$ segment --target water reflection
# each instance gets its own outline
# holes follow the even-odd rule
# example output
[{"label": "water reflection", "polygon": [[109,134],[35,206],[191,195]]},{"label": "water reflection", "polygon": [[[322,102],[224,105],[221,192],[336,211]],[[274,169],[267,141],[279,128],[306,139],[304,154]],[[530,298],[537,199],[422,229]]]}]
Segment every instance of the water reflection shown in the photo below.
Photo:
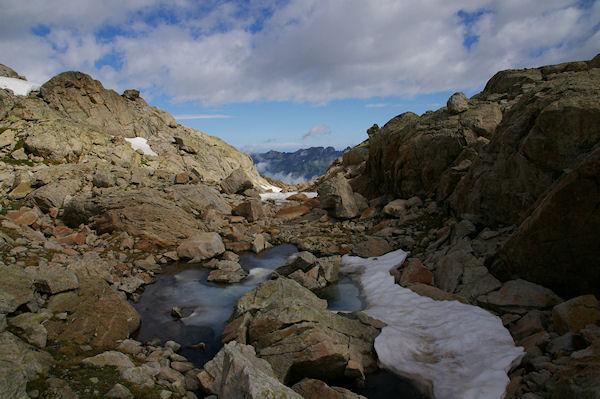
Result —
[{"label": "water reflection", "polygon": [[[184,346],[181,353],[197,365],[201,366],[215,355],[221,347],[221,334],[236,302],[241,295],[257,286],[260,282],[268,279],[273,269],[284,264],[289,256],[298,251],[293,245],[285,244],[259,254],[245,254],[240,257],[240,265],[250,273],[249,277],[239,284],[227,285],[220,285],[205,281],[210,270],[194,265],[180,263],[168,266],[157,278],[155,283],[146,287],[138,303],[132,304],[142,317],[142,324],[136,338],[144,343],[156,338],[163,342],[173,339]],[[180,320],[175,320],[171,315],[172,306],[179,306],[183,311],[184,317]],[[202,342],[206,345],[206,350],[203,351],[189,347]]]}]

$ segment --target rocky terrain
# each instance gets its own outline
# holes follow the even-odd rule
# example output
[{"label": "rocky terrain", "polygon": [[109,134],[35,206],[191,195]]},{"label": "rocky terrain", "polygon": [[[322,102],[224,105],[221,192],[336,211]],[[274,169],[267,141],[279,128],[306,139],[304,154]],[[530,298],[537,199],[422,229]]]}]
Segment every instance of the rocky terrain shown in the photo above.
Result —
[{"label": "rocky terrain", "polygon": [[265,153],[252,153],[250,154],[257,169],[262,175],[289,183],[307,182],[316,177],[323,175],[333,161],[342,156],[344,151],[338,151],[331,147],[311,147],[291,152],[281,152],[272,150]]},{"label": "rocky terrain", "polygon": [[[58,75],[25,97],[0,89],[0,180],[2,196],[0,243],[0,398],[192,398],[199,397],[358,398],[356,393],[334,385],[359,386],[368,373],[377,369],[377,355],[372,344],[385,324],[358,311],[350,314],[329,312],[318,291],[339,279],[340,254],[377,257],[399,248],[410,252],[408,259],[391,270],[397,284],[436,300],[452,300],[477,305],[497,315],[526,353],[519,365],[510,371],[506,398],[597,398],[600,394],[600,272],[597,239],[600,235],[600,55],[591,60],[524,70],[498,72],[482,92],[469,99],[459,92],[450,98],[446,107],[418,116],[409,112],[368,130],[368,140],[344,153],[314,185],[318,198],[296,193],[285,202],[261,199],[260,193],[274,189],[255,170],[250,159],[218,139],[179,125],[169,114],[147,105],[134,89],[119,95],[86,75],[71,71]],[[279,243],[292,243],[303,251],[266,282],[239,298],[223,334],[224,349],[201,368],[177,353],[181,346],[175,342],[139,342],[131,338],[141,319],[130,303],[166,264],[179,260],[196,262],[211,269],[211,280],[231,284],[247,277],[236,255],[246,251],[260,252]],[[127,139],[146,139],[151,149],[135,149]],[[8,68],[1,68],[3,76],[23,78]]]}]

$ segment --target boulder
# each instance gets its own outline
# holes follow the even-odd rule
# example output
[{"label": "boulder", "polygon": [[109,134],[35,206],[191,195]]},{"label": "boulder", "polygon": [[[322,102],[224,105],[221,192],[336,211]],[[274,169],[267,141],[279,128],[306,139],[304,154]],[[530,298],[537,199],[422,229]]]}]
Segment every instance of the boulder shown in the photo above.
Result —
[{"label": "boulder", "polygon": [[26,386],[28,381],[32,381],[40,377],[47,375],[53,362],[51,355],[46,352],[36,350],[31,346],[26,344],[14,335],[9,332],[0,332],[0,397],[4,398],[19,399],[28,399],[29,397],[26,392]]},{"label": "boulder", "polygon": [[48,212],[52,208],[62,208],[66,199],[69,198],[76,193],[79,188],[79,181],[71,179],[49,183],[31,192],[28,196],[28,200],[34,204],[44,212]]},{"label": "boulder", "polygon": [[217,269],[211,271],[207,277],[207,281],[218,283],[236,283],[241,281],[247,277],[248,275],[242,268],[239,263],[231,261],[222,260],[217,263]]},{"label": "boulder", "polygon": [[161,369],[152,367],[147,364],[142,364],[144,365],[123,369],[120,370],[120,377],[124,380],[138,387],[145,388],[152,388],[155,386],[154,377],[158,375]]},{"label": "boulder", "polygon": [[382,325],[372,322],[377,328],[369,323],[369,318],[353,314],[347,315],[337,314],[326,310],[327,303],[293,280],[281,277],[261,284],[253,290],[243,295],[238,301],[223,334],[223,342],[234,340],[254,346],[259,356],[270,363],[278,379],[284,382],[291,382],[306,377],[316,377],[325,375],[332,379],[342,378],[363,380],[365,373],[376,369],[373,343]]},{"label": "boulder", "polygon": [[197,375],[202,387],[209,392],[223,398],[249,398],[260,399],[264,398],[301,399],[302,397],[291,389],[282,384],[276,377],[270,364],[266,361],[257,357],[253,347],[233,341],[225,345],[212,360],[205,364],[204,369]]},{"label": "boulder", "polygon": [[450,97],[447,102],[447,108],[449,113],[454,114],[458,114],[463,112],[467,110],[469,106],[468,100],[464,93],[460,92],[456,92]]},{"label": "boulder", "polygon": [[275,218],[282,219],[291,220],[296,219],[311,212],[311,208],[305,205],[294,205],[290,206],[286,206],[278,210],[276,214],[275,213]]},{"label": "boulder", "polygon": [[581,329],[591,324],[596,324],[600,319],[600,307],[597,299],[592,295],[585,295],[568,300],[555,306],[552,311],[552,316],[555,328],[558,333],[563,334],[568,332],[579,333]]},{"label": "boulder", "polygon": [[367,239],[355,245],[352,251],[353,254],[364,258],[380,256],[385,254],[393,250],[393,249],[387,240],[383,238],[375,237],[368,237]]},{"label": "boulder", "polygon": [[17,309],[20,306],[33,300],[34,282],[33,278],[20,267],[13,265],[6,265],[0,264],[0,274],[2,277],[0,280],[0,311],[3,313],[11,313]]},{"label": "boulder", "polygon": [[407,211],[406,200],[402,199],[397,199],[388,203],[383,209],[383,214],[396,218],[404,219],[407,215]]},{"label": "boulder", "polygon": [[241,203],[232,210],[232,215],[243,216],[249,222],[257,221],[263,219],[265,215],[261,200],[250,200]]},{"label": "boulder", "polygon": [[45,324],[49,339],[65,344],[80,345],[90,345],[101,348],[116,347],[119,341],[126,339],[139,327],[140,317],[136,310],[127,302],[125,296],[112,289],[105,281],[98,278],[83,277],[79,275],[79,288],[75,291],[64,292],[51,297],[47,307],[54,313],[67,312],[68,316],[66,320],[48,320]]},{"label": "boulder", "polygon": [[483,307],[503,311],[508,311],[518,313],[525,313],[529,310],[536,309],[549,309],[561,302],[563,300],[549,289],[527,281],[518,279],[520,280],[512,280],[504,283],[500,289],[477,298],[477,302]]},{"label": "boulder", "polygon": [[43,324],[52,317],[52,313],[46,312],[34,313],[28,312],[8,319],[8,325],[14,329],[23,338],[29,343],[38,347],[39,348],[45,348],[47,341],[47,331]]},{"label": "boulder", "polygon": [[301,395],[305,399],[366,399],[366,397],[357,394],[347,389],[339,387],[330,387],[325,382],[315,379],[310,379],[306,378],[297,383],[292,386],[292,389]]},{"label": "boulder", "polygon": [[177,248],[177,255],[182,259],[189,259],[193,262],[199,262],[203,260],[212,258],[225,252],[225,247],[219,234],[215,232],[204,232],[202,233],[198,233],[183,241]]},{"label": "boulder", "polygon": [[405,286],[420,283],[429,285],[433,285],[433,275],[430,270],[425,267],[419,260],[413,258],[406,261],[401,273],[399,281],[400,285]]},{"label": "boulder", "polygon": [[76,274],[72,271],[62,268],[38,267],[40,268],[30,269],[27,271],[32,275],[36,289],[41,292],[51,294],[55,294],[66,291],[76,289],[79,287],[79,282]]},{"label": "boulder", "polygon": [[320,202],[320,206],[324,209],[328,210],[331,216],[341,219],[346,219],[353,218],[359,215],[359,209],[354,198],[352,188],[342,174],[338,174],[322,183],[318,188],[318,198]]},{"label": "boulder", "polygon": [[250,176],[243,169],[239,168],[239,169],[234,170],[231,174],[221,181],[221,187],[223,191],[228,194],[233,194],[240,193],[246,190],[255,187]]},{"label": "boulder", "polygon": [[81,363],[87,365],[99,368],[109,366],[115,367],[119,369],[125,369],[135,367],[135,365],[128,356],[120,352],[116,351],[106,351],[95,356],[91,357],[84,358]]},{"label": "boulder", "polygon": [[600,397],[600,356],[592,356],[579,359],[574,359],[569,361],[562,369],[552,397],[554,399],[591,399]]},{"label": "boulder", "polygon": [[182,207],[184,203],[180,202],[177,197],[156,190],[142,189],[133,193],[124,193],[119,195],[90,197],[85,195],[76,195],[64,205],[63,219],[68,226],[76,227],[83,223],[92,223],[99,233],[109,233],[123,231],[136,236],[145,235],[155,237],[154,246],[172,246],[175,241],[189,236],[198,230],[200,224],[193,213],[185,211]]},{"label": "boulder", "polygon": [[132,399],[134,398],[132,393],[126,387],[121,384],[117,383],[107,392],[105,396],[108,398],[113,399]]}]

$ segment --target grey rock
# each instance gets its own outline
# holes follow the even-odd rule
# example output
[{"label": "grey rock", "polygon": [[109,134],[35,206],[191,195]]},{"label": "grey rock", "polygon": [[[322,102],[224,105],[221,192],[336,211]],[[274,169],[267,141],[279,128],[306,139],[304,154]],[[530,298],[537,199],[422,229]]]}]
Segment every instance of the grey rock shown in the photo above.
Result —
[{"label": "grey rock", "polygon": [[303,398],[291,389],[279,382],[274,373],[270,364],[266,361],[257,357],[253,347],[233,341],[226,344],[213,359],[207,363],[198,377],[202,385],[205,389],[219,397],[236,399],[249,398],[260,399],[270,397],[296,399]]},{"label": "grey rock", "polygon": [[82,360],[83,364],[99,368],[107,366],[111,366],[115,367],[119,369],[126,369],[130,368],[135,367],[135,365],[126,354],[116,351],[106,351],[102,353],[95,356],[86,358]]},{"label": "grey rock", "polygon": [[324,209],[328,210],[331,216],[341,219],[348,219],[358,216],[359,210],[354,198],[352,188],[342,174],[338,174],[322,183],[318,188],[318,198],[320,202],[320,206]]},{"label": "grey rock", "polygon": [[2,332],[0,335],[0,397],[4,398],[25,399],[29,398],[26,392],[26,386],[27,382],[47,374],[53,361],[52,357],[46,352],[38,351],[31,346],[26,344],[18,338],[9,332]]},{"label": "grey rock", "polygon": [[18,331],[20,336],[30,343],[40,348],[44,348],[46,345],[48,333],[43,324],[52,317],[52,314],[48,312],[43,312],[39,313],[24,313],[14,317],[8,318],[8,325]]},{"label": "grey rock", "polygon": [[118,383],[117,383],[107,392],[105,396],[108,398],[115,399],[133,399],[133,394],[124,386]]},{"label": "grey rock", "polygon": [[235,170],[226,178],[221,181],[221,187],[224,192],[230,194],[240,193],[248,189],[253,188],[254,185],[251,178],[243,169],[240,168]]},{"label": "grey rock", "polygon": [[447,104],[448,111],[452,114],[458,114],[463,112],[467,110],[469,106],[468,100],[464,93],[460,92],[455,93],[448,99]]},{"label": "grey rock", "polygon": [[180,244],[177,249],[177,255],[183,259],[191,259],[192,262],[198,262],[221,254],[225,252],[225,247],[219,234],[215,232],[211,232],[207,233],[197,233]]},{"label": "grey rock", "polygon": [[51,294],[55,294],[66,291],[76,289],[79,287],[79,282],[76,274],[70,270],[58,268],[51,268],[46,267],[42,268],[36,268],[29,271],[33,278],[35,287],[41,292]]}]

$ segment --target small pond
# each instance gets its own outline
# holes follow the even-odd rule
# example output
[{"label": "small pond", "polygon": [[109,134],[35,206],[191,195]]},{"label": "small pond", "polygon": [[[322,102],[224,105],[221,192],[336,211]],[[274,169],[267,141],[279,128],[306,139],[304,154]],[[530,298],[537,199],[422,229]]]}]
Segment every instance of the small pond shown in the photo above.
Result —
[{"label": "small pond", "polygon": [[[178,263],[164,267],[162,274],[158,275],[154,284],[146,286],[138,302],[132,304],[142,317],[142,323],[135,339],[145,342],[157,339],[164,343],[168,340],[173,340],[183,345],[180,353],[200,368],[222,348],[221,335],[235,304],[241,295],[257,286],[261,282],[269,278],[272,270],[286,263],[287,258],[297,252],[296,246],[284,244],[258,254],[245,254],[240,256],[240,265],[251,275],[239,284],[223,285],[206,282],[209,270],[193,264]],[[384,398],[395,398],[418,399],[423,398],[408,382],[383,370],[368,376],[365,387],[360,393],[371,399]],[[361,309],[363,305],[359,288],[354,281],[347,277],[341,276],[339,283],[326,289],[321,295],[327,300],[329,310],[351,311]],[[170,315],[172,306],[179,306],[183,311],[184,318],[177,320]],[[195,349],[190,347],[200,343],[205,343],[205,350]]]}]

